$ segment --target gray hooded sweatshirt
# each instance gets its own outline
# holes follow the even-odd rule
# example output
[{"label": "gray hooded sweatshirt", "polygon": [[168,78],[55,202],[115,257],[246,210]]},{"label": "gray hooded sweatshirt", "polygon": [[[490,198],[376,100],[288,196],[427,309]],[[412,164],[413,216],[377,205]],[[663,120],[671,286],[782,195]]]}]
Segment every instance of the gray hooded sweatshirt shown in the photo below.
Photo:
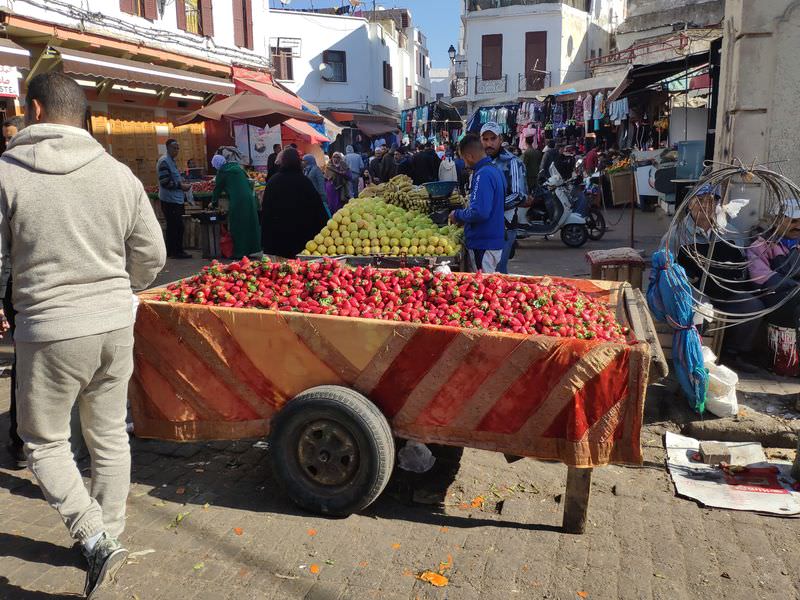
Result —
[{"label": "gray hooded sweatshirt", "polygon": [[0,292],[4,295],[9,275],[13,277],[13,304],[17,312],[15,338],[19,342],[47,342],[99,334],[129,326],[133,323],[132,292],[149,286],[165,264],[166,254],[162,231],[141,183],[127,167],[113,158],[84,130],[64,125],[36,124],[19,131],[0,158]]}]

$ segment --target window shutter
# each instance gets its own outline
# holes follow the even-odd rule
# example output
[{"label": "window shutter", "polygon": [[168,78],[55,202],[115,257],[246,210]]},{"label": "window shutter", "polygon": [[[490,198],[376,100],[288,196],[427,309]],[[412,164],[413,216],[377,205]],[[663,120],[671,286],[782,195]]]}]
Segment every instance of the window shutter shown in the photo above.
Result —
[{"label": "window shutter", "polygon": [[120,0],[120,10],[125,13],[132,14],[134,13],[134,0]]},{"label": "window shutter", "polygon": [[502,50],[503,38],[502,34],[482,35],[482,53],[481,78],[484,80],[497,80],[502,78]]},{"label": "window shutter", "polygon": [[156,4],[156,0],[144,0],[144,12],[143,17],[149,20],[157,20],[158,16],[157,8]]},{"label": "window shutter", "polygon": [[186,31],[187,29],[186,12],[184,0],[175,0],[177,19],[177,27],[182,30]]},{"label": "window shutter", "polygon": [[214,37],[214,30],[212,6],[212,0],[201,0],[200,5],[201,12],[202,34],[208,37]]},{"label": "window shutter", "polygon": [[254,49],[253,29],[252,4],[252,0],[245,0],[245,46],[249,49]]},{"label": "window shutter", "polygon": [[245,46],[244,23],[243,0],[232,0],[232,9],[234,33],[234,42],[236,46],[241,47]]}]

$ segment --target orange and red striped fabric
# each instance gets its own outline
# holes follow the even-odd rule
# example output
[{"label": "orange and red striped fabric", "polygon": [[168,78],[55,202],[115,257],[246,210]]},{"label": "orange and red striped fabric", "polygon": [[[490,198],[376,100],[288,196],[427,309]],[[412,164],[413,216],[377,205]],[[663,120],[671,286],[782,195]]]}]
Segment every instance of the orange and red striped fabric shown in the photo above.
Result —
[{"label": "orange and red striped fabric", "polygon": [[649,359],[647,344],[626,345],[484,332],[361,319],[162,303],[143,298],[136,324],[135,371],[129,387],[136,432],[139,436],[183,441],[259,437],[268,434],[271,417],[283,404],[306,389],[323,384],[350,386],[372,400],[384,412],[397,436],[423,442],[465,446],[542,459],[559,460],[571,466],[588,467],[611,463],[641,463],[640,434]]}]

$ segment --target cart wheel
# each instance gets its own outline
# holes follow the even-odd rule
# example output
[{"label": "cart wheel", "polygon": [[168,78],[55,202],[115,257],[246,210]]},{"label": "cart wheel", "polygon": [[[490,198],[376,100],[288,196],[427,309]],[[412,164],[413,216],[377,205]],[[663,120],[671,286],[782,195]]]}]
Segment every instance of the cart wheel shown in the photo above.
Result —
[{"label": "cart wheel", "polygon": [[290,401],[273,419],[271,438],[271,457],[272,469],[279,483],[295,503],[308,511],[339,516],[345,516],[369,506],[385,488],[394,467],[395,449],[391,429],[386,419],[375,405],[356,391],[338,386],[326,385],[309,389]]},{"label": "cart wheel", "polygon": [[576,248],[585,244],[589,238],[588,231],[585,225],[570,224],[563,227],[560,234],[562,242],[567,246]]}]

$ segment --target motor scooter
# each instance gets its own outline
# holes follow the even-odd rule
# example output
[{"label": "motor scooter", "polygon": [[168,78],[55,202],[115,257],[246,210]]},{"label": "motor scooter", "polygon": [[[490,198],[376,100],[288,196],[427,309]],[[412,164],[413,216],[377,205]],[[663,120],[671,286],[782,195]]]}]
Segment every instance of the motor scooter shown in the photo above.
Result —
[{"label": "motor scooter", "polygon": [[550,165],[548,180],[534,192],[534,197],[543,198],[544,208],[521,208],[524,198],[516,198],[505,205],[505,217],[507,229],[514,234],[517,240],[533,237],[541,237],[548,238],[558,233],[565,245],[572,247],[580,247],[590,238],[586,223],[586,218],[582,215],[573,195],[574,187],[571,182],[565,182],[563,178],[554,165]]}]

